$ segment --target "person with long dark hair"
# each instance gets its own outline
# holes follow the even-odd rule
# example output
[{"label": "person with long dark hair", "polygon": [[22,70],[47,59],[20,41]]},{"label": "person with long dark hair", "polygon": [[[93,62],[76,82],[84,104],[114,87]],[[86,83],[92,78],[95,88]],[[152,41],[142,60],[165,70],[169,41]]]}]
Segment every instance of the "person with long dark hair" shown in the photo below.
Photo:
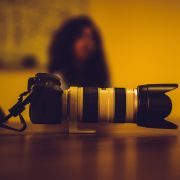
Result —
[{"label": "person with long dark hair", "polygon": [[86,86],[109,87],[109,78],[104,54],[100,34],[95,25],[89,17],[83,16],[78,16],[80,17],[75,17],[68,20],[58,29],[53,38],[52,42],[50,46],[49,68],[49,72],[57,75],[61,78],[62,86],[63,88],[67,88],[70,86],[79,86],[88,87]]}]

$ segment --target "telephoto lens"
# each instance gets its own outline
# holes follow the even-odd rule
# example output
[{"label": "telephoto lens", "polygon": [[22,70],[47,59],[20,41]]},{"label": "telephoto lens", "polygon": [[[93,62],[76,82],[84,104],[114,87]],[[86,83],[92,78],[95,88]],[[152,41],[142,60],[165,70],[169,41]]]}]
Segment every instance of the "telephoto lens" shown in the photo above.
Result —
[{"label": "telephoto lens", "polygon": [[36,92],[30,104],[30,118],[33,123],[44,124],[62,123],[64,121],[75,123],[81,122],[82,123],[135,123],[140,126],[146,127],[176,129],[177,125],[164,119],[170,114],[172,107],[172,103],[170,98],[164,93],[166,93],[178,87],[178,84],[155,84],[141,85],[134,89],[122,88],[109,88],[87,87],[71,87],[65,91],[60,88],[60,81],[55,75],[43,74],[36,74],[36,83],[32,77],[29,81],[28,86],[29,90],[34,87],[33,91],[37,91]]}]

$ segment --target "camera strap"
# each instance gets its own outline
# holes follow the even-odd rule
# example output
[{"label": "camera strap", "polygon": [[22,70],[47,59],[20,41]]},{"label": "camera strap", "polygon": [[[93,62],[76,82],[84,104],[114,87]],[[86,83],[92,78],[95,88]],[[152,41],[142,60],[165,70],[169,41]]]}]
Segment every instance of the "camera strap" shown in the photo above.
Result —
[{"label": "camera strap", "polygon": [[[6,116],[1,119],[3,120],[0,120],[0,128],[3,128],[11,130],[20,132],[25,130],[27,126],[25,120],[21,114],[25,109],[25,106],[30,103],[30,101],[32,97],[32,92],[30,91],[26,91],[22,93],[19,96],[18,101],[14,106],[9,109],[9,114]],[[5,124],[11,117],[17,117],[17,116],[19,117],[21,126],[20,128],[16,128],[8,126],[9,125]],[[26,97],[24,100],[23,98],[26,96]]]},{"label": "camera strap", "polygon": [[9,126],[5,124],[0,124],[0,128],[8,129],[11,130],[20,132],[25,130],[27,126],[25,120],[21,114],[19,114],[19,116],[20,122],[22,126],[19,128],[14,128]]}]

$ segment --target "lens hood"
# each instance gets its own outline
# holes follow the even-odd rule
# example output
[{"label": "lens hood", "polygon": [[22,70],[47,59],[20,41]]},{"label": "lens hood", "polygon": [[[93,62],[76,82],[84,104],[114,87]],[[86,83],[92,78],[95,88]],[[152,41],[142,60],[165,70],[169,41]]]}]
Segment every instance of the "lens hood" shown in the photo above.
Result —
[{"label": "lens hood", "polygon": [[165,93],[177,88],[179,84],[149,84],[147,85],[141,85],[137,87],[138,97],[138,105],[137,118],[137,123],[139,126],[157,128],[161,128],[176,129],[177,125],[174,124],[165,120],[164,118],[166,118],[170,113],[172,109],[172,104],[171,100]]}]

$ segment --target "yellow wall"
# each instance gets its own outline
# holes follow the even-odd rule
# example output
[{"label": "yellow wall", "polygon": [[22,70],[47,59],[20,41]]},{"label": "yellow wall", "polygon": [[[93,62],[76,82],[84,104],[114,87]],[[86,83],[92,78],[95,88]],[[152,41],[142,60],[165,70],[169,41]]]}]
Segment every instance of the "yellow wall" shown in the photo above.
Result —
[{"label": "yellow wall", "polygon": [[[155,83],[180,83],[179,79],[180,75],[179,67],[180,65],[180,25],[179,21],[180,17],[180,1],[176,0],[115,0],[89,0],[88,6],[89,12],[87,12],[95,21],[101,30],[103,38],[113,86],[128,87],[135,87],[140,84]],[[20,72],[8,73],[0,72],[0,93],[0,106],[2,106],[6,109],[15,102],[17,96],[26,86],[27,79],[29,75],[34,74],[31,72]],[[180,101],[179,99],[180,89],[170,93],[174,104],[173,112],[170,118],[177,121],[180,117]],[[45,57],[43,50],[39,52],[37,47],[37,53],[40,59]],[[43,43],[47,41],[43,41],[37,42],[38,47],[45,47]],[[28,45],[29,49],[32,45]],[[33,53],[36,48],[33,48]]]}]

